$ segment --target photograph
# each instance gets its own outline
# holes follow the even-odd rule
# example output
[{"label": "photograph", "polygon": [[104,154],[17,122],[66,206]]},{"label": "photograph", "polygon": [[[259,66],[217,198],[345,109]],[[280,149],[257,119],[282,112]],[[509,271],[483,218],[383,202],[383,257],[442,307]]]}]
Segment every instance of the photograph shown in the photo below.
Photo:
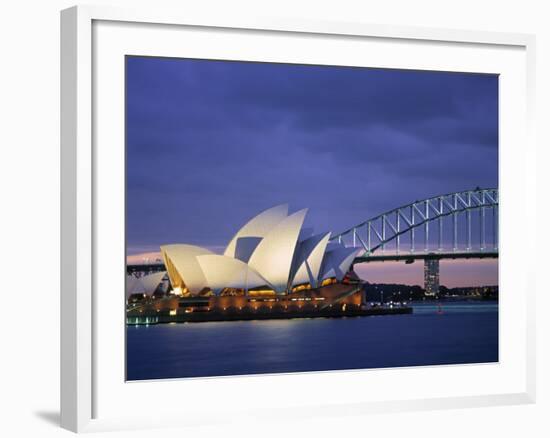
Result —
[{"label": "photograph", "polygon": [[545,373],[550,363],[550,298],[545,281],[550,237],[544,230],[549,217],[550,157],[550,28],[544,2],[461,2],[455,6],[435,0],[376,2],[349,0],[333,2],[283,0],[264,2],[100,0],[92,4],[34,0],[3,4],[2,40],[5,63],[1,79],[5,122],[2,127],[2,260],[7,308],[2,317],[2,437],[51,438],[83,433],[91,437],[126,438],[177,436],[208,438],[328,438],[369,435],[415,438],[550,437],[550,382]]},{"label": "photograph", "polygon": [[322,65],[125,55],[125,77],[126,381],[493,363],[499,362],[499,74],[394,69],[341,65]]}]

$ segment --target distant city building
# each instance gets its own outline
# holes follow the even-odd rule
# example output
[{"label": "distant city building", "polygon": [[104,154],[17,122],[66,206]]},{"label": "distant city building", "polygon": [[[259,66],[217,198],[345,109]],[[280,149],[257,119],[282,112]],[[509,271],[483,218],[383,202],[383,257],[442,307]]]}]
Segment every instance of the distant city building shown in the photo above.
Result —
[{"label": "distant city building", "polygon": [[439,292],[439,259],[425,259],[424,264],[424,272],[425,294],[427,296],[436,296]]}]

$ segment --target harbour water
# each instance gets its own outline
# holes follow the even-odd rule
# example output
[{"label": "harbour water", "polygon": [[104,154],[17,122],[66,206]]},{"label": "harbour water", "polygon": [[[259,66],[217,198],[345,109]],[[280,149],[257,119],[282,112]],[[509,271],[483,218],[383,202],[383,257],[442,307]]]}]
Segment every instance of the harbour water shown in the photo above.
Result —
[{"label": "harbour water", "polygon": [[127,327],[127,380],[133,380],[316,371],[351,369],[498,362],[498,302],[443,302],[441,307],[433,303],[414,304],[414,314],[345,318],[330,318],[166,324]]}]

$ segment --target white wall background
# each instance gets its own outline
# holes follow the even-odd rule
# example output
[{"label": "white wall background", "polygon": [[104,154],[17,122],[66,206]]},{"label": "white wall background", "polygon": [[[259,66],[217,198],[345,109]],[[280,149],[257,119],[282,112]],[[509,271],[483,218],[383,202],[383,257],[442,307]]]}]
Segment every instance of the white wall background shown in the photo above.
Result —
[{"label": "white wall background", "polygon": [[[70,0],[28,1],[2,3],[0,19],[0,195],[0,272],[4,280],[0,289],[0,435],[8,437],[17,436],[42,437],[70,435],[57,427],[59,396],[59,91],[59,10],[74,5]],[[178,1],[156,0],[157,7],[190,7],[221,13],[302,17],[335,20],[533,33],[537,35],[537,106],[539,201],[549,203],[546,188],[550,187],[547,172],[549,138],[548,131],[550,89],[550,13],[545,10],[547,2],[532,0],[509,2],[490,0],[433,1],[429,0],[360,1],[346,0],[331,1],[281,0],[266,2],[241,0],[225,1]],[[550,247],[548,237],[541,234],[538,258],[532,257],[539,270],[538,321],[538,400],[537,405],[396,414],[373,415],[361,418],[317,419],[291,423],[276,421],[261,430],[251,424],[227,427],[221,430],[208,427],[198,430],[166,432],[199,436],[305,436],[387,435],[464,437],[469,436],[550,436],[548,420],[550,405],[548,322],[549,301],[546,287],[550,282],[544,274],[548,268],[542,249]],[[153,2],[127,0],[95,3],[151,6]],[[112,433],[108,436],[156,436],[158,431]],[[548,207],[539,205],[539,229],[545,225]]]}]

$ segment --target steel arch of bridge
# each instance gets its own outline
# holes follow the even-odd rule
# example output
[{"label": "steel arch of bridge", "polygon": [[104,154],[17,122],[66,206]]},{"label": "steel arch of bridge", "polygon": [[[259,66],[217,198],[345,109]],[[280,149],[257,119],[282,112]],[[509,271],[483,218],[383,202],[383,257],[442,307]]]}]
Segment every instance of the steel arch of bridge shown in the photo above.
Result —
[{"label": "steel arch of bridge", "polygon": [[486,215],[489,210],[492,215],[492,230],[491,249],[495,252],[498,248],[497,237],[498,189],[490,188],[487,189],[477,189],[441,195],[411,203],[386,212],[365,221],[360,224],[332,237],[331,240],[350,246],[361,248],[365,250],[364,256],[372,255],[376,250],[381,249],[390,242],[395,241],[397,251],[400,252],[400,240],[403,235],[410,233],[410,252],[415,253],[415,230],[422,226],[424,230],[424,250],[428,252],[430,229],[430,223],[438,220],[438,250],[442,251],[443,239],[443,218],[451,216],[453,229],[452,250],[458,252],[458,218],[460,214],[465,212],[466,216],[467,242],[466,251],[472,251],[472,211],[479,211],[479,229],[480,251],[487,250],[486,233]]}]

